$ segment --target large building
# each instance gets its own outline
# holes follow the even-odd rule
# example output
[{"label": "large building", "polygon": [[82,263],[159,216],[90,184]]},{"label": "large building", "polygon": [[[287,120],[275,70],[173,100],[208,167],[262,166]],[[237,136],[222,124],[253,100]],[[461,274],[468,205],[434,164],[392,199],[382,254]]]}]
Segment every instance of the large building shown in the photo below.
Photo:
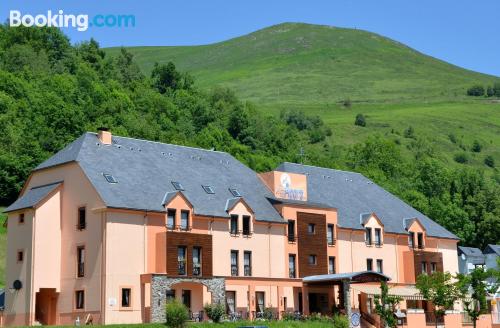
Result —
[{"label": "large building", "polygon": [[201,312],[205,303],[224,302],[230,314],[247,318],[256,318],[268,307],[278,316],[291,311],[329,313],[335,308],[345,312],[360,311],[366,320],[373,320],[373,298],[380,280],[389,280],[394,292],[402,295],[401,310],[426,307],[414,289],[415,278],[423,272],[441,271],[458,272],[457,237],[424,215],[360,174],[356,173],[289,163],[280,164],[274,171],[258,174],[226,153],[114,136],[104,130],[97,133],[86,133],[34,169],[17,200],[8,209],[8,240],[5,323],[9,325],[41,324],[72,324],[77,320],[106,324],[152,322],[164,321],[164,304],[168,298],[178,298],[190,308],[194,318],[204,316]]}]

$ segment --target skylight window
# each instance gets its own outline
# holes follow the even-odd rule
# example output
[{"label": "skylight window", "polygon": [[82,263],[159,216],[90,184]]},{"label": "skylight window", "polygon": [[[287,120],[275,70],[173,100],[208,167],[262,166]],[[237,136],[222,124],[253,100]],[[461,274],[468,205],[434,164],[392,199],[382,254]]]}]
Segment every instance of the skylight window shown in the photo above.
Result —
[{"label": "skylight window", "polygon": [[184,189],[182,185],[181,184],[181,183],[175,181],[171,181],[172,184],[175,189],[179,191],[183,191]]},{"label": "skylight window", "polygon": [[103,173],[103,175],[108,183],[114,183],[112,184],[118,183],[118,182],[114,176],[110,174],[106,173]]},{"label": "skylight window", "polygon": [[202,185],[202,187],[208,195],[209,194],[215,194],[215,193],[214,189],[210,186],[206,185]]},{"label": "skylight window", "polygon": [[233,188],[229,188],[229,190],[234,197],[241,197],[241,195],[239,191],[237,189]]}]

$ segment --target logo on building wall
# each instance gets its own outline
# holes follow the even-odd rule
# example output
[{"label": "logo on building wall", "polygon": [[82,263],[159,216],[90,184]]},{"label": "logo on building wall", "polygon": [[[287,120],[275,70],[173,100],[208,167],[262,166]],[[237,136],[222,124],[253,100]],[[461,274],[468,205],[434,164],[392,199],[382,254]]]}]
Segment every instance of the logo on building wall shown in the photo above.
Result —
[{"label": "logo on building wall", "polygon": [[276,192],[276,196],[280,198],[286,199],[299,200],[303,201],[305,197],[304,196],[304,191],[301,189],[296,189],[292,188],[292,181],[290,175],[286,173],[282,173],[280,177],[280,184],[279,188],[277,188]]}]

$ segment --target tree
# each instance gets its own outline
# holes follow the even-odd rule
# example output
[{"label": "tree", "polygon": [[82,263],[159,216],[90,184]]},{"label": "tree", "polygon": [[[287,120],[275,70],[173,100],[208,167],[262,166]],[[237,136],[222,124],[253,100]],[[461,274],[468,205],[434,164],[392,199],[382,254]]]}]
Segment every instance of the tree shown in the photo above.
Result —
[{"label": "tree", "polygon": [[452,281],[452,275],[448,272],[445,273],[441,272],[435,272],[430,275],[422,274],[418,276],[416,286],[423,298],[432,303],[433,308],[433,312],[435,316],[435,326],[438,327],[438,322],[437,318],[445,315],[445,311],[453,307],[454,302],[458,299],[458,295],[455,284]]},{"label": "tree", "polygon": [[482,96],[485,94],[485,90],[483,86],[481,85],[475,85],[471,87],[467,90],[467,95],[470,96]]},{"label": "tree", "polygon": [[355,125],[364,127],[366,126],[366,122],[365,118],[363,114],[357,114],[355,119],[355,123],[354,123]]},{"label": "tree", "polygon": [[401,300],[401,298],[393,295],[389,295],[389,288],[386,282],[382,280],[380,287],[381,291],[381,295],[375,295],[375,311],[381,318],[386,328],[393,328],[397,327],[397,318],[395,317],[396,307]]},{"label": "tree", "polygon": [[489,155],[487,156],[486,156],[484,160],[484,164],[492,168],[496,167],[495,166],[495,162],[493,156]]},{"label": "tree", "polygon": [[480,141],[475,140],[473,143],[472,147],[472,151],[477,153],[481,152],[482,148],[482,145],[478,142]]},{"label": "tree", "polygon": [[500,97],[500,82],[498,82],[493,85],[493,90],[494,94],[496,97]]},{"label": "tree", "polygon": [[487,313],[488,310],[486,298],[488,294],[492,294],[496,292],[499,287],[499,271],[490,269],[486,270],[481,267],[477,267],[467,275],[457,273],[456,280],[457,278],[456,287],[459,293],[459,297],[464,304],[465,310],[473,321],[473,327],[476,327],[478,318],[482,314]]},{"label": "tree", "polygon": [[486,92],[487,97],[491,97],[494,96],[495,93],[493,88],[492,86],[488,86]]}]

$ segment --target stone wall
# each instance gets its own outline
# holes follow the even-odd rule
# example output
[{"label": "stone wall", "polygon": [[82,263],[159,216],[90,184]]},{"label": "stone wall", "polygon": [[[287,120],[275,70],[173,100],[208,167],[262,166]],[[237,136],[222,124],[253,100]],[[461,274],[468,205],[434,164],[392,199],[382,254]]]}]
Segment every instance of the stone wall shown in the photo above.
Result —
[{"label": "stone wall", "polygon": [[165,310],[166,298],[166,292],[172,288],[175,285],[182,282],[190,282],[199,283],[207,287],[207,291],[211,292],[212,303],[220,303],[224,304],[225,300],[225,279],[220,277],[206,278],[167,277],[166,275],[157,274],[153,274],[151,278],[151,322],[156,323],[164,323],[166,320]]}]

